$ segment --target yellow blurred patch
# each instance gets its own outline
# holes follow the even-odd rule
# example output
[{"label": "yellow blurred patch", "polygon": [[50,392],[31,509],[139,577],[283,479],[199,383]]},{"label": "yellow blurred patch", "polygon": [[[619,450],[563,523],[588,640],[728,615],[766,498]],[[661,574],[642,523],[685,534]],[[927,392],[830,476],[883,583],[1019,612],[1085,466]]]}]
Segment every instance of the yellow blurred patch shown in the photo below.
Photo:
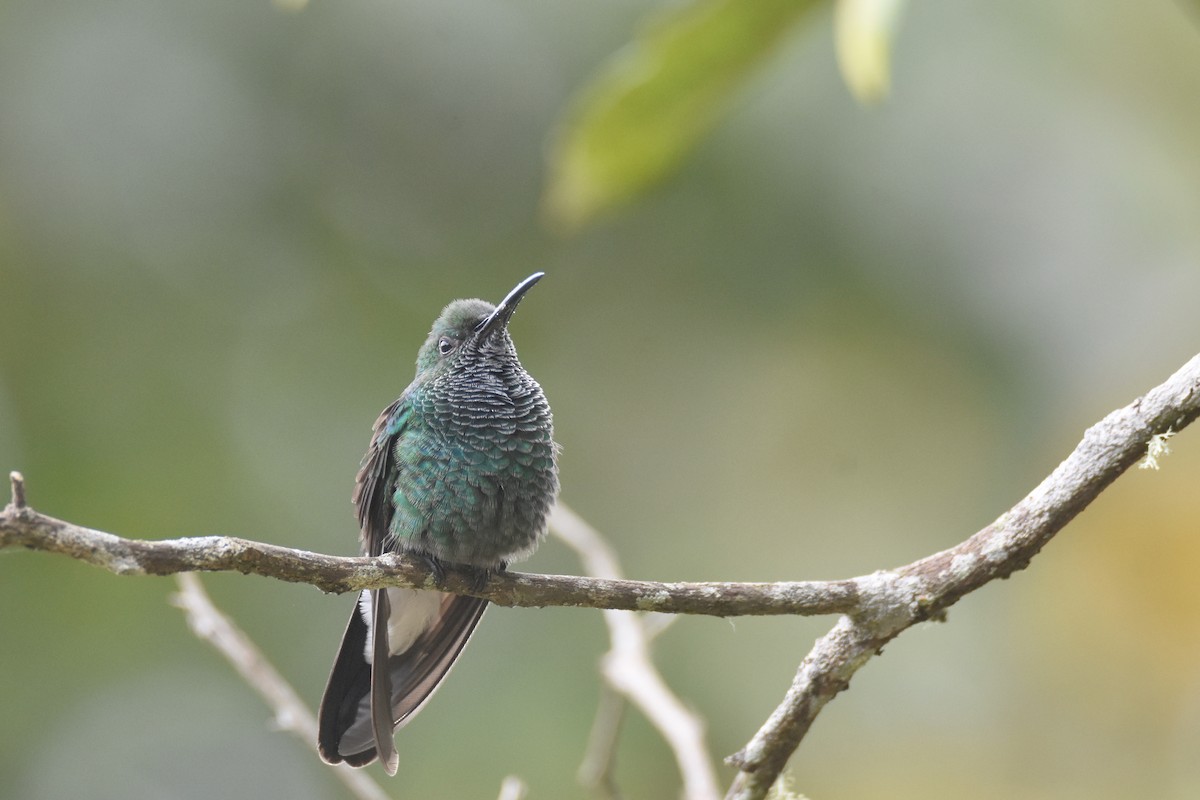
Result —
[{"label": "yellow blurred patch", "polygon": [[835,42],[839,68],[849,88],[859,102],[865,105],[877,103],[886,97],[890,89],[891,44],[895,36],[904,0],[838,0],[835,11]]}]

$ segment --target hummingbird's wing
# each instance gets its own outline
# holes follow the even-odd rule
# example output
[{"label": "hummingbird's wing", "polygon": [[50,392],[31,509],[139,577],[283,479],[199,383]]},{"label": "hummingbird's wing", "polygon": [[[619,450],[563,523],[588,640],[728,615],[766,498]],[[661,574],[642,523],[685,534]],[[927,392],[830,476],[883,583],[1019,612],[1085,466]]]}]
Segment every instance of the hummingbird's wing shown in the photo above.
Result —
[{"label": "hummingbird's wing", "polygon": [[360,529],[364,554],[371,556],[380,555],[388,535],[392,510],[390,485],[395,478],[394,449],[396,437],[400,435],[406,425],[411,408],[407,403],[407,392],[382,411],[375,423],[371,443],[358,472],[352,499]]},{"label": "hummingbird's wing", "polygon": [[[344,760],[353,766],[366,765],[379,755],[389,774],[395,774],[398,763],[391,734],[390,705],[390,669],[372,670],[372,664],[386,664],[388,659],[388,620],[390,605],[384,592],[374,589],[369,596],[372,624],[368,625],[357,604],[349,622],[320,707],[318,744],[322,757],[330,764]],[[380,413],[374,425],[371,443],[357,475],[353,497],[364,553],[370,556],[380,556],[388,534],[391,511],[388,495],[394,474],[394,441],[406,424],[409,410],[405,393]],[[374,746],[368,749],[343,747],[342,739],[360,716],[360,705],[366,701],[366,719],[372,720]],[[367,660],[368,645],[373,657]]]},{"label": "hummingbird's wing", "polygon": [[[411,408],[404,393],[381,413],[374,426],[371,445],[357,476],[353,497],[365,552],[372,557],[380,555],[389,532],[392,507],[389,496],[395,473],[393,460],[395,441],[404,428]],[[390,649],[388,641],[390,606],[386,591],[376,589],[370,594],[373,616],[371,648],[373,653],[370,680],[370,717],[376,751],[388,775],[394,775],[398,767],[398,756],[394,747],[390,700],[392,695],[391,670],[381,667],[387,664]]]}]

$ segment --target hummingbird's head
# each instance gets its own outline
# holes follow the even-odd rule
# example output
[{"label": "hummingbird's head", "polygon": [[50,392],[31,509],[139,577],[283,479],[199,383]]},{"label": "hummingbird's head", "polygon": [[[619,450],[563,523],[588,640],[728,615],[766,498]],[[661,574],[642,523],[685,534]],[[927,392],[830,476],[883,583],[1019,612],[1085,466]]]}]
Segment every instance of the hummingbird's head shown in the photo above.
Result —
[{"label": "hummingbird's head", "polygon": [[497,305],[476,299],[456,300],[446,306],[435,322],[427,339],[420,349],[417,360],[417,376],[433,376],[488,359],[516,359],[516,351],[508,331],[508,324],[522,297],[545,273],[537,272],[522,281]]}]

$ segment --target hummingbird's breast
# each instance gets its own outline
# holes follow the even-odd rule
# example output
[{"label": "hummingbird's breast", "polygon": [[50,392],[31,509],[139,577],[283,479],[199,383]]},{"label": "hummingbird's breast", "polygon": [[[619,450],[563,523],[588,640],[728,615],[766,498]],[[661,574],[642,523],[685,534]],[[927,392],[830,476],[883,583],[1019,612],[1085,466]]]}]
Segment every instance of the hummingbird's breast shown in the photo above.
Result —
[{"label": "hummingbird's breast", "polygon": [[539,385],[520,368],[471,376],[472,380],[427,387],[413,405],[413,417],[397,441],[395,456],[397,470],[391,531],[400,547],[427,553],[445,561],[490,567],[528,555],[544,534],[547,515],[558,489],[552,418],[549,405]]}]

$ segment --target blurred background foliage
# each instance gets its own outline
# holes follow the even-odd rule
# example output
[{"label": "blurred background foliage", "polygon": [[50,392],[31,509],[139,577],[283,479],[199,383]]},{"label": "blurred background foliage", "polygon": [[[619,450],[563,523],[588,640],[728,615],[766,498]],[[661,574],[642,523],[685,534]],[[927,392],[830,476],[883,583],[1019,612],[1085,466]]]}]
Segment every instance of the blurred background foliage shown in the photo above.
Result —
[{"label": "blurred background foliage", "polygon": [[[459,295],[496,299],[535,268],[548,271],[513,323],[523,360],[551,397],[563,450],[563,498],[613,540],[631,577],[677,580],[838,578],[895,565],[953,544],[1002,513],[1066,455],[1085,427],[1161,380],[1197,351],[1200,322],[1200,34],[1194,7],[1175,2],[929,0],[906,5],[894,43],[890,96],[869,110],[855,103],[836,67],[832,9],[819,3],[752,59],[703,112],[672,163],[571,219],[553,207],[571,135],[585,136],[613,73],[662,18],[687,10],[644,0],[565,4],[522,0],[359,0],[313,4],[104,2],[11,0],[0,11],[0,469],[22,469],[40,511],[132,537],[233,534],[338,554],[356,551],[348,494],[373,418],[409,381],[416,349],[441,305]],[[1123,477],[1024,572],[960,602],[947,625],[925,625],[891,644],[824,713],[789,768],[798,790],[820,797],[1191,798],[1200,794],[1199,449],[1187,430],[1159,471]],[[340,797],[342,789],[308,750],[271,730],[268,712],[169,606],[170,579],[116,577],[59,557],[10,551],[0,555],[0,798]],[[401,776],[385,784],[396,796],[493,798],[504,774],[521,774],[536,797],[583,797],[573,778],[590,726],[605,631],[595,611],[495,609],[437,700],[400,736]],[[708,720],[716,753],[736,751],[780,699],[801,656],[830,620],[681,619],[657,644],[666,679]],[[217,574],[206,584],[311,702],[317,701],[352,599],[262,579]],[[633,713],[619,753],[619,777],[632,798],[674,797],[679,783],[666,748]],[[570,553],[551,540],[526,567],[535,571],[576,572]]]}]

